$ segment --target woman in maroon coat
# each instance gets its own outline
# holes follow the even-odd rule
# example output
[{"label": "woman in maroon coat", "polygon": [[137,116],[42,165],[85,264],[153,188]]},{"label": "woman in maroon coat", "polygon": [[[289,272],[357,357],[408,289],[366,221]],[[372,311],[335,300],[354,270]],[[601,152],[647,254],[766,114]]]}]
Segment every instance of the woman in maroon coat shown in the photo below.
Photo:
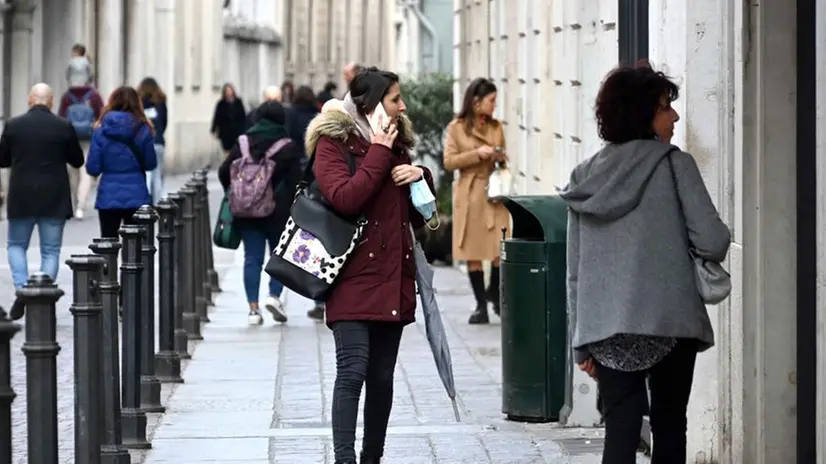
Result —
[{"label": "woman in maroon coat", "polygon": [[[306,138],[307,151],[315,156],[313,172],[322,194],[338,212],[348,215],[364,214],[369,222],[360,244],[350,257],[326,303],[326,320],[335,337],[337,372],[333,393],[332,420],[335,463],[356,464],[354,444],[360,394],[363,384],[367,384],[364,408],[364,436],[360,460],[362,464],[379,462],[383,452],[387,426],[393,398],[393,376],[403,327],[415,320],[415,265],[411,229],[424,226],[423,219],[410,202],[410,185],[424,178],[433,191],[431,174],[426,168],[412,165],[409,153],[413,138],[396,74],[371,68],[361,72],[350,84],[349,93],[342,101],[330,101],[308,127]],[[390,120],[380,122],[381,129],[373,133],[367,118],[379,105],[383,105]],[[356,169],[351,175],[346,156],[354,157]]]}]

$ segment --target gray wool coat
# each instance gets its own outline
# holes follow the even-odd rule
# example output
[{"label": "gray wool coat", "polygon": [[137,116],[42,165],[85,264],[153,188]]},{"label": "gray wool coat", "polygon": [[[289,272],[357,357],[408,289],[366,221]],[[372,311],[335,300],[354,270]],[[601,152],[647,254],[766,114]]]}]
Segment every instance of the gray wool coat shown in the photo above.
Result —
[{"label": "gray wool coat", "polygon": [[[569,184],[559,193],[569,206],[568,237],[568,306],[574,329],[572,344],[577,362],[588,359],[588,345],[620,333],[697,339],[701,352],[714,345],[714,336],[706,308],[697,291],[689,251],[689,246],[701,257],[717,262],[724,261],[730,245],[730,230],[720,218],[693,157],[674,146],[653,140],[638,140],[618,145],[609,145],[573,169]],[[671,157],[676,181],[675,187],[667,157]]]}]

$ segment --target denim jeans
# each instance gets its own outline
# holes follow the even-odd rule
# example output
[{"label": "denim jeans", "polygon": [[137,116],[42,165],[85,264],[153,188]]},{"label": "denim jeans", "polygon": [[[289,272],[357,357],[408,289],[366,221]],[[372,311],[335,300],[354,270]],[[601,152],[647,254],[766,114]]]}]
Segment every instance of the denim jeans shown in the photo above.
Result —
[{"label": "denim jeans", "polygon": [[[245,291],[248,303],[257,303],[259,300],[260,282],[265,260],[269,257],[268,250],[274,249],[279,239],[278,233],[262,229],[250,227],[241,227],[240,231],[244,248],[244,261],[243,278]],[[270,277],[269,286],[269,296],[280,297],[284,286],[276,279]]]},{"label": "denim jeans", "polygon": [[49,275],[52,279],[56,281],[60,263],[60,257],[65,219],[51,218],[17,218],[8,220],[8,258],[15,289],[20,288],[25,285],[29,276],[28,271],[27,252],[34,227],[37,225],[40,245],[41,260],[40,271]]},{"label": "denim jeans", "polygon": [[[596,364],[596,370],[604,411],[606,432],[602,464],[623,464],[636,462],[636,451],[639,444],[643,415],[649,411],[653,438],[652,464],[686,463],[687,407],[692,387],[694,369],[697,352],[697,344],[695,340],[679,339],[677,344],[667,356],[647,371],[627,372],[619,371]],[[649,409],[646,377],[651,398]]]},{"label": "denim jeans", "polygon": [[156,152],[157,160],[157,167],[151,171],[147,172],[147,180],[150,194],[152,198],[152,202],[155,206],[164,194],[164,182],[163,169],[165,149],[165,145],[155,144],[154,148]]},{"label": "denim jeans", "polygon": [[335,463],[356,461],[354,445],[360,395],[363,384],[366,391],[363,413],[364,429],[362,452],[367,458],[378,459],[383,455],[388,421],[392,409],[394,373],[403,325],[391,322],[341,321],[332,325],[336,351],[336,377],[334,385],[332,411],[332,423]]}]

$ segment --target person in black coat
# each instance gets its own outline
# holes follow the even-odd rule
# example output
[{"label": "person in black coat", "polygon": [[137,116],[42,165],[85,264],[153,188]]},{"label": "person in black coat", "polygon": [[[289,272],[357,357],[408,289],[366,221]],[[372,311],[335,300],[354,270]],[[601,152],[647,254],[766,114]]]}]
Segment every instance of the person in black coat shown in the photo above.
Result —
[{"label": "person in black coat", "polygon": [[[269,250],[274,249],[290,215],[290,209],[295,195],[296,187],[302,176],[301,160],[303,153],[297,149],[294,143],[290,143],[273,155],[276,165],[271,181],[275,193],[276,207],[272,214],[265,218],[233,218],[233,225],[241,234],[245,257],[243,277],[245,290],[249,306],[249,324],[261,324],[262,320],[259,309],[259,289],[262,270]],[[256,161],[261,160],[265,153],[278,141],[289,137],[285,124],[286,120],[285,111],[282,105],[276,101],[266,101],[258,109],[259,121],[246,132],[249,143],[251,157]],[[271,277],[269,285],[269,294],[265,301],[265,306],[277,322],[285,322],[287,319],[280,296],[283,290],[283,285]],[[225,190],[231,188],[231,167],[233,162],[241,158],[241,149],[236,143],[218,169],[219,180]]]},{"label": "person in black coat", "polygon": [[[27,113],[10,119],[5,125],[0,141],[0,167],[10,169],[7,205],[8,231],[8,257],[15,289],[23,287],[29,277],[26,255],[33,229],[37,225],[40,244],[41,261],[40,270],[56,280],[59,267],[64,225],[67,219],[73,217],[71,192],[67,165],[77,169],[84,165],[84,156],[76,132],[68,121],[55,115],[51,111],[54,101],[53,91],[47,84],[39,83],[32,87],[28,99],[29,109]],[[21,302],[15,301],[11,309],[11,318],[17,319],[23,316],[24,308]]]},{"label": "person in black coat", "polygon": [[234,88],[231,84],[227,83],[223,86],[222,93],[222,97],[217,103],[215,109],[210,131],[213,135],[219,139],[223,150],[226,154],[231,150],[239,136],[244,133],[244,129],[246,117],[246,111],[243,103],[236,93]]}]

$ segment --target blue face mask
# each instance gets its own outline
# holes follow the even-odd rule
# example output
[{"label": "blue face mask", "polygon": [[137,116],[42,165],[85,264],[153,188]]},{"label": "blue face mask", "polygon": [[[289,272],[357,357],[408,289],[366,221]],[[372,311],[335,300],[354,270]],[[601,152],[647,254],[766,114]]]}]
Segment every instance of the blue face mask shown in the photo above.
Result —
[{"label": "blue face mask", "polygon": [[412,204],[427,222],[427,226],[433,230],[439,227],[439,218],[437,212],[435,198],[429,186],[424,178],[410,185],[410,193]]}]

